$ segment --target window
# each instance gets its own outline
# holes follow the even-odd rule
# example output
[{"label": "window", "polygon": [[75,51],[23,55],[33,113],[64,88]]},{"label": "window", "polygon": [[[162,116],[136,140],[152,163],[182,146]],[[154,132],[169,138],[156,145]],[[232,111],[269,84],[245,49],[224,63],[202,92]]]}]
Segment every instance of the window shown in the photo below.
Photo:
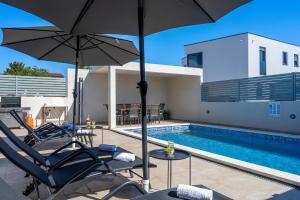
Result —
[{"label": "window", "polygon": [[288,53],[287,52],[283,52],[282,56],[283,64],[284,65],[288,65]]},{"label": "window", "polygon": [[281,107],[280,102],[270,102],[269,105],[269,115],[273,117],[280,117],[281,109]]},{"label": "window", "polygon": [[299,67],[299,58],[298,54],[294,54],[294,67]]},{"label": "window", "polygon": [[190,54],[187,56],[187,63],[188,67],[192,67],[203,68],[203,53],[201,52],[198,53]]},{"label": "window", "polygon": [[260,68],[260,75],[266,75],[266,49],[265,47],[261,47],[259,48],[259,52]]}]

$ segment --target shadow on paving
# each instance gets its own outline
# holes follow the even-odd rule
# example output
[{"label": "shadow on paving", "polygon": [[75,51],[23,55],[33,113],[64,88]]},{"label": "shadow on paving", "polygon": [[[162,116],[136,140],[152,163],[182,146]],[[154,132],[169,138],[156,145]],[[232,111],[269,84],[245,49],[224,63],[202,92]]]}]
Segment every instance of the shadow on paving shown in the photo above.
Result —
[{"label": "shadow on paving", "polygon": [[298,189],[292,189],[288,191],[280,194],[274,194],[273,197],[272,197],[266,200],[299,200],[300,198],[300,190]]},{"label": "shadow on paving", "polygon": [[[73,198],[79,199],[84,198],[93,200],[100,199],[115,188],[129,180],[128,178],[120,174],[116,176],[108,174],[109,175],[100,175],[82,180],[71,184],[67,186],[59,193],[55,199],[60,200],[68,199]],[[9,185],[19,194],[21,194],[31,180],[31,178],[24,178],[25,173],[21,170],[16,167],[5,158],[0,158],[0,169],[1,167],[0,177]],[[119,193],[115,195],[116,198],[125,199],[129,199],[137,196],[141,194],[132,187],[128,187]],[[49,194],[45,185],[41,184],[39,187],[40,191],[41,199],[47,199]],[[28,197],[31,199],[37,199],[37,195],[34,190]]]},{"label": "shadow on paving", "polygon": [[[128,181],[128,179],[121,175],[116,176],[110,175],[97,176],[77,182],[71,184],[66,187],[55,199],[60,200],[71,199],[79,199],[84,198],[93,200],[98,200],[117,187],[122,184]],[[114,198],[123,199],[129,199],[140,195],[140,193],[136,191],[134,187],[129,187],[114,196]],[[36,194],[35,192],[30,195],[31,198],[36,199]],[[44,186],[43,189],[45,199],[47,194]]]}]

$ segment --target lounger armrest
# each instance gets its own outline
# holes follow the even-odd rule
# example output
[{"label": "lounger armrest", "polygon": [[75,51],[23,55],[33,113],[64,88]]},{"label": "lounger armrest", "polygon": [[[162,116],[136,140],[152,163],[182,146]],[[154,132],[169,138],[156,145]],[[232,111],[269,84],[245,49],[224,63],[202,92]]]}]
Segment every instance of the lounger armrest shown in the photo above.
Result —
[{"label": "lounger armrest", "polygon": [[56,150],[52,153],[49,155],[54,155],[65,149],[71,145],[74,144],[78,144],[80,147],[80,149],[87,149],[87,147],[83,144],[78,141],[72,141],[70,142]]},{"label": "lounger armrest", "polygon": [[35,139],[35,140],[39,141],[40,139],[37,133],[38,132],[33,131],[35,130],[29,131],[28,129],[28,135],[30,135],[34,137]]},{"label": "lounger armrest", "polygon": [[48,139],[64,134],[69,135],[67,136],[72,137],[72,135],[67,131],[63,129],[59,128],[54,128],[56,129],[52,129],[40,132],[36,132],[37,136],[39,137],[46,136],[46,139]]},{"label": "lounger armrest", "polygon": [[115,176],[117,176],[116,170],[115,170],[107,163],[103,163],[105,167],[106,167],[109,172]]},{"label": "lounger armrest", "polygon": [[90,150],[86,149],[81,149],[77,150],[68,155],[59,161],[49,169],[48,173],[50,173],[56,169],[59,168],[64,165],[71,161],[75,158],[83,154],[85,154],[89,156],[92,160],[96,160],[98,159]]},{"label": "lounger armrest", "polygon": [[45,135],[58,133],[60,134],[62,132],[66,132],[65,130],[59,127],[47,127],[40,129],[36,129],[35,132],[37,132],[39,136]]},{"label": "lounger armrest", "polygon": [[49,128],[49,127],[53,127],[56,126],[52,123],[51,122],[44,124],[35,129],[37,131],[43,131]]}]

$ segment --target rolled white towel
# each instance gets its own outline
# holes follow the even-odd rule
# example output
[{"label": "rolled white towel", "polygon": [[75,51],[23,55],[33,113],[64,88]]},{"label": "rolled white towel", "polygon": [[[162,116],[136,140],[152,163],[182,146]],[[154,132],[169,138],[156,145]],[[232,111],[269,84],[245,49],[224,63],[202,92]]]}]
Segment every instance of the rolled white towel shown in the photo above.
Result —
[{"label": "rolled white towel", "polygon": [[80,134],[89,134],[90,132],[90,130],[84,129],[81,129],[77,130],[77,133]]},{"label": "rolled white towel", "polygon": [[120,152],[116,152],[114,155],[114,159],[117,160],[128,162],[132,162],[135,161],[135,155],[131,153],[127,153],[123,152],[119,153]]},{"label": "rolled white towel", "polygon": [[179,184],[177,188],[177,195],[179,198],[191,200],[212,200],[213,198],[213,191],[211,190],[200,188],[199,188],[192,186],[187,185]]}]

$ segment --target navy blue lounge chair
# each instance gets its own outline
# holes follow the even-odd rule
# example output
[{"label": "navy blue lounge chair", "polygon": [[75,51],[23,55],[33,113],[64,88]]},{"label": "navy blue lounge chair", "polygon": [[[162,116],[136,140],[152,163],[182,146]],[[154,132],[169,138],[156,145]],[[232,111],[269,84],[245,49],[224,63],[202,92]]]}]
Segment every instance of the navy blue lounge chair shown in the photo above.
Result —
[{"label": "navy blue lounge chair", "polygon": [[[137,157],[134,162],[127,162],[115,160],[113,158],[113,152],[105,151],[101,151],[98,147],[89,148],[77,141],[72,141],[56,150],[52,153],[46,156],[42,155],[36,150],[23,142],[0,120],[0,129],[7,137],[13,144],[23,151],[30,157],[31,157],[36,164],[41,165],[46,168],[50,168],[60,162],[65,158],[72,155],[75,151],[85,151],[87,150],[97,157],[104,159],[107,164],[107,167],[101,167],[97,169],[100,170],[104,173],[108,173],[107,168],[115,173],[128,170],[131,176],[136,175],[140,177],[141,176],[132,170],[142,168],[142,164],[143,162],[141,158]],[[69,164],[85,161],[90,158],[85,154],[80,154],[73,160]],[[70,151],[61,152],[65,149],[74,143],[76,143],[80,148],[76,150]],[[130,152],[122,148],[118,147],[116,152]],[[149,167],[152,168],[157,167],[155,164],[149,163]]]},{"label": "navy blue lounge chair", "polygon": [[[97,169],[100,167],[106,166],[105,162],[95,156],[87,149],[80,151],[75,152],[53,167],[47,171],[37,165],[26,158],[22,156],[9,145],[0,137],[0,150],[6,158],[22,170],[31,175],[33,179],[34,185],[39,199],[40,196],[38,187],[40,183],[41,183],[48,187],[50,194],[48,199],[52,199],[56,196],[68,185],[86,178],[93,177],[97,175],[103,175],[103,173]],[[86,154],[90,159],[87,161],[65,166],[65,164],[69,162],[81,154]],[[124,189],[129,186],[133,186],[137,188],[137,190],[144,193],[144,189],[140,188],[138,184],[130,181],[120,186]],[[112,196],[108,195],[102,199],[108,199]],[[113,189],[112,193],[116,193]],[[119,187],[116,189],[120,190]]]},{"label": "navy blue lounge chair", "polygon": [[72,136],[72,135],[69,131],[58,126],[52,123],[48,123],[41,126],[35,129],[32,128],[25,123],[20,117],[15,110],[11,110],[10,113],[13,118],[23,127],[28,131],[28,135],[24,138],[24,142],[29,145],[32,146],[37,146],[42,144],[45,142],[52,140],[60,140],[64,139],[71,140]]}]

